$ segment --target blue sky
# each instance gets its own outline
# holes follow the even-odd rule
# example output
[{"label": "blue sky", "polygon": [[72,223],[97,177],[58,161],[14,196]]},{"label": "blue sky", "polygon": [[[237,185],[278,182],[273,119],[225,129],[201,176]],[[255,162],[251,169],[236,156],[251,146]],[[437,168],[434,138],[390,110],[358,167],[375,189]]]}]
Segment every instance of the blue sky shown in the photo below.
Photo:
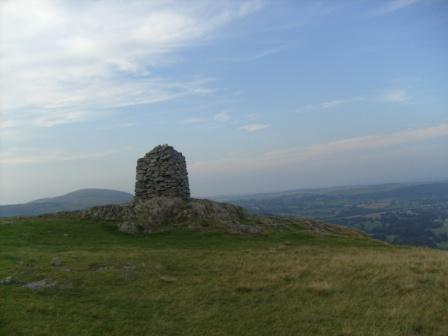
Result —
[{"label": "blue sky", "polygon": [[36,198],[57,195],[87,186],[133,191],[136,159],[158,144],[169,143],[186,155],[193,195],[202,196],[270,191],[335,185],[448,179],[448,0],[337,1],[117,1],[13,0],[0,3],[0,204],[23,202]]}]

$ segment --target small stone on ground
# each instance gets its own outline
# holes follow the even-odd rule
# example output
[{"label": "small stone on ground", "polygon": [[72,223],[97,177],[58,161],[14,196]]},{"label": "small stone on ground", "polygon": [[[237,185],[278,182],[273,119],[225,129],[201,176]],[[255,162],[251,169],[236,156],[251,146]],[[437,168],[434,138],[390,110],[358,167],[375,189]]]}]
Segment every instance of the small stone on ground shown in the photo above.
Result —
[{"label": "small stone on ground", "polygon": [[177,281],[177,278],[169,276],[160,276],[160,280],[164,281],[165,282],[172,283]]},{"label": "small stone on ground", "polygon": [[23,286],[24,288],[28,288],[34,291],[37,291],[49,288],[52,288],[56,286],[57,284],[57,282],[56,281],[52,281],[47,279],[45,279],[38,281],[29,283]]},{"label": "small stone on ground", "polygon": [[9,276],[1,280],[0,281],[0,285],[10,285],[14,284],[14,281],[12,277],[10,276]]},{"label": "small stone on ground", "polygon": [[56,256],[56,257],[53,258],[51,262],[51,265],[57,267],[61,266],[62,264],[62,262],[60,258]]}]

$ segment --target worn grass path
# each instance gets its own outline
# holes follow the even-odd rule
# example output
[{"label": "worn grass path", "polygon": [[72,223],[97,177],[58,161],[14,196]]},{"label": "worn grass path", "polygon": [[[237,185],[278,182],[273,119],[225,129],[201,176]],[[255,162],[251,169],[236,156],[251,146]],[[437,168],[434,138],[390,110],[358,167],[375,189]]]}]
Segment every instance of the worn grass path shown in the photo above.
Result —
[{"label": "worn grass path", "polygon": [[[19,283],[0,287],[0,335],[283,335],[448,335],[448,252],[425,249],[391,247],[365,239],[316,234],[305,232],[276,234],[268,237],[239,236],[185,232],[180,231],[143,237],[134,237],[116,232],[110,224],[65,217],[50,217],[18,220],[6,219],[0,221],[0,279],[10,276]],[[57,286],[35,292],[21,285],[43,279],[57,281]],[[62,266],[52,266],[50,262],[55,255],[61,258]]]}]

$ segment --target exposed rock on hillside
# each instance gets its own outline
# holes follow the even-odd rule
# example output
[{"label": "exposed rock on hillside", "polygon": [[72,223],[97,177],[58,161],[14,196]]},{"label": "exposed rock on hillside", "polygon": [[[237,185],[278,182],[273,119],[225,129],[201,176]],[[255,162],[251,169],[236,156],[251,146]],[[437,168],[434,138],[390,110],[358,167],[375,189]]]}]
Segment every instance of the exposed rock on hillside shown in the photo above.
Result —
[{"label": "exposed rock on hillside", "polygon": [[139,200],[127,205],[120,205],[100,206],[79,212],[83,218],[98,219],[116,221],[119,231],[134,234],[146,234],[171,230],[177,228],[186,228],[201,231],[216,231],[240,234],[244,233],[255,234],[266,234],[273,231],[282,230],[290,231],[301,230],[308,230],[312,232],[361,237],[363,234],[356,231],[335,225],[331,225],[306,219],[299,219],[279,217],[269,217],[252,215],[239,206],[207,200],[193,199],[188,201],[181,198],[157,197],[147,200]]},{"label": "exposed rock on hillside", "polygon": [[157,231],[162,231],[181,226],[193,229],[222,229],[226,231],[237,233],[243,232],[256,233],[261,233],[262,229],[256,225],[250,224],[254,221],[255,217],[246,212],[243,208],[233,205],[205,200],[193,199],[188,201],[181,198],[169,197],[155,197],[148,200],[138,200],[128,205],[115,205],[95,207],[81,212],[83,217],[99,219],[114,220],[119,222],[118,227],[120,231],[130,233],[149,233]]}]

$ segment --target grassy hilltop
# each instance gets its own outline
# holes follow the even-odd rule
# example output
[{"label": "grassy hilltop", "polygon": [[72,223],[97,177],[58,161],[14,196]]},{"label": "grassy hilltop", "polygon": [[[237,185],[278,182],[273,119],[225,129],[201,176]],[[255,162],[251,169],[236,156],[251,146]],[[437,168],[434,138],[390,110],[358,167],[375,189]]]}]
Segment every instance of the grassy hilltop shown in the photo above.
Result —
[{"label": "grassy hilltop", "polygon": [[[425,249],[392,247],[357,235],[337,235],[303,231],[278,233],[267,236],[256,236],[180,231],[143,236],[134,236],[118,233],[110,223],[84,220],[66,215],[24,219],[1,219],[0,224],[0,280],[11,275],[13,284],[0,285],[0,335],[305,335],[448,335],[448,252]],[[45,279],[53,286],[37,291],[22,287],[28,283]],[[61,265],[51,265],[54,257],[60,257]]]}]

